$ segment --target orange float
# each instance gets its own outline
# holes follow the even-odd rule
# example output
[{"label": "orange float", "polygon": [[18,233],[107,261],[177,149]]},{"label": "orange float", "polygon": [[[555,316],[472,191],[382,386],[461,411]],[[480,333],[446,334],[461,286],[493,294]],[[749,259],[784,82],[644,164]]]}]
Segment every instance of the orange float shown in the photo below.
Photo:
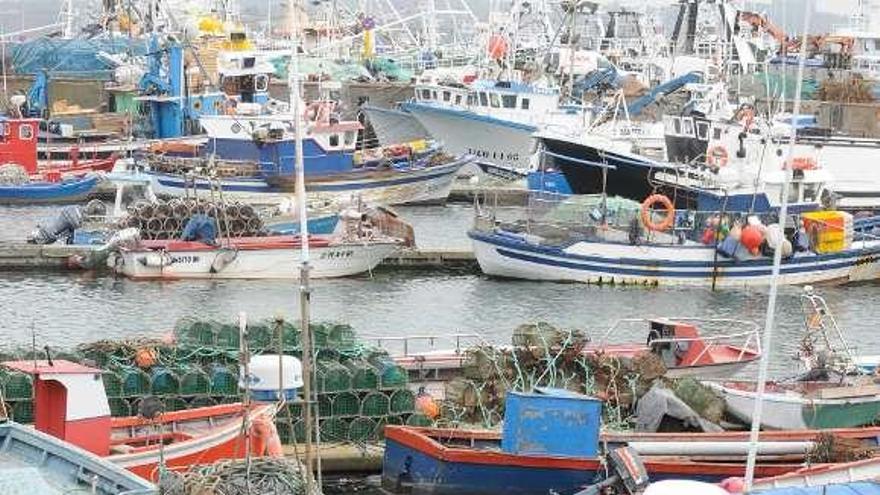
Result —
[{"label": "orange float", "polygon": [[[674,206],[669,198],[664,195],[659,194],[655,194],[648,197],[642,204],[641,216],[643,223],[647,229],[659,232],[667,230],[673,225],[675,216]],[[657,222],[653,220],[652,215],[653,206],[659,205],[665,210],[666,214],[661,221]]]},{"label": "orange float", "polygon": [[706,163],[710,166],[717,168],[726,166],[729,160],[729,153],[725,147],[717,145],[709,149],[706,154]]}]

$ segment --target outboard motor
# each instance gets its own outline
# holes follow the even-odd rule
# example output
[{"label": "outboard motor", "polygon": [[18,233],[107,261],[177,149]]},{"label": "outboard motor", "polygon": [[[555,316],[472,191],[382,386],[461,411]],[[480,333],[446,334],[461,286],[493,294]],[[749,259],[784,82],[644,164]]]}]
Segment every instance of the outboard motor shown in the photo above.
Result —
[{"label": "outboard motor", "polygon": [[42,245],[55,243],[59,239],[64,238],[67,242],[72,238],[74,231],[82,225],[83,215],[82,209],[78,206],[72,205],[64,207],[58,217],[48,225],[44,226],[38,224],[37,226],[28,237],[28,243]]},{"label": "outboard motor", "polygon": [[612,469],[607,479],[580,491],[575,495],[599,495],[610,493],[621,495],[634,495],[643,491],[649,485],[649,478],[645,467],[635,450],[630,447],[622,447],[609,452],[609,462]]}]

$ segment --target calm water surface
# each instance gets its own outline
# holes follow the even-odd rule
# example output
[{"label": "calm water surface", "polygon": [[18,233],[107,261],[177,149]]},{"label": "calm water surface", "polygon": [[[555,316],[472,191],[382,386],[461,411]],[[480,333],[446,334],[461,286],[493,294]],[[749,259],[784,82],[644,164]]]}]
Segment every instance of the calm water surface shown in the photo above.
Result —
[{"label": "calm water surface", "polygon": [[[379,270],[370,277],[314,281],[313,314],[315,319],[347,321],[362,334],[390,336],[465,333],[478,333],[493,342],[508,342],[513,328],[524,322],[542,320],[563,327],[582,328],[597,336],[619,318],[659,316],[689,316],[743,319],[763,323],[767,296],[766,289],[712,292],[706,289],[646,289],[498,280],[479,275],[439,272]],[[294,318],[297,313],[297,286],[287,281],[203,281],[139,282],[80,273],[0,273],[0,335],[6,345],[27,345],[33,326],[39,341],[61,348],[97,339],[163,335],[178,319],[185,316],[232,319],[241,310],[256,318],[283,314]],[[821,290],[851,341],[866,353],[880,353],[880,286],[869,284]],[[402,215],[415,224],[418,244],[425,247],[467,248],[466,231],[471,219],[470,206],[401,208]],[[798,288],[783,288],[780,293],[773,367],[777,375],[790,373],[802,326]],[[53,209],[37,208],[0,209],[0,240],[21,240],[37,220],[52,216]],[[639,341],[646,337],[641,327],[619,337]]]}]

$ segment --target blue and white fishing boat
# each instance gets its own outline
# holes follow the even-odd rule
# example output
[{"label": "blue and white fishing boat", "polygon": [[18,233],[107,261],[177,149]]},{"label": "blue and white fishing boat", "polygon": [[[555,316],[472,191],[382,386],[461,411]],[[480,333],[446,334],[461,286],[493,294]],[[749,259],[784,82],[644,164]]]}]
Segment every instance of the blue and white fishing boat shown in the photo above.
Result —
[{"label": "blue and white fishing boat", "polygon": [[[376,149],[356,150],[357,135],[363,128],[357,121],[339,121],[335,115],[333,102],[323,101],[309,106],[306,115],[307,132],[304,142],[306,189],[311,199],[334,202],[345,202],[357,198],[369,204],[443,203],[450,192],[454,178],[459,169],[472,160],[469,156],[453,157],[446,154],[434,143],[419,141]],[[191,190],[222,190],[225,197],[255,203],[276,203],[294,192],[294,159],[293,118],[287,113],[272,114],[203,116],[201,123],[209,138],[201,144],[198,157],[192,158],[158,155],[147,155],[156,193],[181,197]]]},{"label": "blue and white fishing boat", "polygon": [[[880,278],[880,241],[864,237],[852,237],[851,227],[845,226],[836,231],[838,245],[826,245],[808,230],[813,228],[811,223],[805,224],[802,216],[789,218],[789,225],[798,226],[792,240],[784,238],[777,223],[765,226],[748,215],[690,212],[673,209],[671,201],[664,198],[667,209],[661,224],[656,223],[652,204],[658,197],[651,197],[642,206],[641,211],[632,203],[602,210],[602,198],[580,210],[565,202],[545,204],[532,210],[541,212],[519,222],[499,223],[493,215],[478,217],[475,228],[469,232],[480,267],[487,275],[508,278],[605,284],[648,285],[690,285],[724,287],[768,285],[772,271],[772,257],[764,254],[781,242],[788,253],[782,264],[780,282],[786,284],[846,283]],[[731,232],[724,240],[712,241],[714,237],[729,227]],[[570,210],[564,220],[552,213],[566,210],[566,204]]]},{"label": "blue and white fishing boat", "polygon": [[74,493],[87,493],[97,495],[151,495],[159,493],[157,487],[144,479],[92,453],[42,432],[7,420],[0,425],[0,494],[64,495]]}]

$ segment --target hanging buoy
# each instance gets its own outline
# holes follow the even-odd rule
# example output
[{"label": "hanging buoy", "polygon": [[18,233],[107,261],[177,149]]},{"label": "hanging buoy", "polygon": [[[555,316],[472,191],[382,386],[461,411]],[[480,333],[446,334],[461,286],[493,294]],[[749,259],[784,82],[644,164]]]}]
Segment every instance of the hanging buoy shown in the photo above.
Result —
[{"label": "hanging buoy", "polygon": [[710,167],[719,168],[726,166],[729,160],[729,154],[726,148],[720,145],[716,145],[709,149],[706,154],[706,162]]},{"label": "hanging buoy", "polygon": [[508,49],[508,43],[504,36],[500,34],[494,34],[489,38],[488,47],[488,54],[492,60],[501,60],[507,55]]},{"label": "hanging buoy", "polygon": [[[647,229],[658,232],[667,230],[673,225],[675,216],[674,206],[669,198],[664,195],[659,194],[655,194],[648,197],[642,204],[641,216],[643,223]],[[658,204],[663,207],[666,213],[662,220],[658,222],[654,221],[652,217],[653,206]]]}]

